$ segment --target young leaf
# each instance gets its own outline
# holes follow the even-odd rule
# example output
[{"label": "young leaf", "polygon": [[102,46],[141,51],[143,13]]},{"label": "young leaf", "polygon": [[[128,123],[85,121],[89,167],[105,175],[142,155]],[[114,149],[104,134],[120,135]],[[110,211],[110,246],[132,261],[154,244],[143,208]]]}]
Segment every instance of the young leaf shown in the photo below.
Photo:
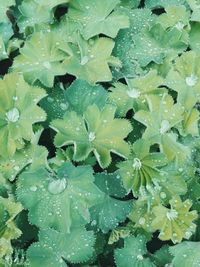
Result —
[{"label": "young leaf", "polygon": [[84,27],[80,30],[86,40],[99,34],[103,34],[113,38],[115,38],[117,34],[120,29],[129,27],[129,22],[128,17],[123,14],[117,10],[114,10],[117,4],[121,2],[118,0],[109,0],[111,1],[103,0],[100,1],[96,0],[85,0],[84,3],[80,0],[72,0],[69,5],[69,17],[74,20],[79,22]]},{"label": "young leaf", "polygon": [[132,153],[128,160],[122,162],[118,164],[120,174],[122,178],[124,186],[128,192],[132,190],[135,197],[136,197],[142,193],[147,190],[147,191],[152,192],[155,187],[155,183],[159,183],[160,178],[161,180],[161,172],[158,168],[167,164],[167,160],[164,154],[157,152],[150,153],[150,144],[147,140],[139,139],[132,145]]},{"label": "young leaf", "polygon": [[127,267],[141,267],[139,266],[148,267],[155,267],[155,266],[148,257],[147,254],[148,253],[146,247],[146,238],[143,236],[138,235],[137,237],[132,236],[125,238],[124,243],[124,248],[118,249],[115,250],[115,260],[117,267],[122,267],[126,266]]},{"label": "young leaf", "polygon": [[32,244],[27,251],[27,255],[29,263],[31,267],[36,267],[40,266],[45,267],[65,267],[70,266],[65,262],[74,263],[81,263],[85,262],[90,259],[93,253],[93,248],[95,241],[94,235],[92,231],[87,231],[83,228],[75,228],[69,233],[64,232],[60,233],[52,229],[42,230],[39,234],[39,242]]},{"label": "young leaf", "polygon": [[0,80],[0,137],[1,141],[0,154],[3,157],[12,157],[14,154],[17,148],[22,148],[24,140],[31,141],[34,135],[33,133],[32,126],[34,123],[45,120],[46,116],[45,112],[40,108],[36,104],[46,95],[45,91],[40,88],[30,86],[23,79],[22,75],[14,73],[5,75],[3,80]]},{"label": "young leaf", "polygon": [[25,208],[29,209],[29,218],[30,222],[38,226],[42,229],[46,229],[50,227],[54,229],[68,233],[70,232],[72,225],[83,225],[90,220],[89,208],[102,200],[103,194],[93,183],[94,179],[91,168],[89,166],[75,167],[70,163],[65,163],[58,169],[57,174],[53,174],[44,169],[39,169],[32,171],[23,172],[20,176],[18,182],[17,194],[19,199]]},{"label": "young leaf", "polygon": [[99,164],[103,169],[109,166],[111,162],[111,158],[110,151],[125,158],[129,155],[129,146],[123,139],[131,132],[132,128],[130,124],[127,120],[119,119],[114,118],[116,108],[110,105],[106,105],[101,111],[96,105],[91,105],[93,106],[89,106],[83,117],[74,112],[66,112],[64,116],[63,120],[54,120],[51,125],[52,128],[56,130],[57,134],[54,141],[55,145],[59,147],[66,145],[73,144],[74,146],[74,152],[73,159],[76,161],[81,161],[87,158],[90,152],[94,152],[94,154]]},{"label": "young leaf", "polygon": [[191,201],[188,198],[186,201],[182,202],[180,198],[181,197],[174,197],[174,198],[170,200],[170,208],[167,208],[161,205],[157,206],[153,208],[153,212],[155,216],[155,218],[152,223],[152,227],[156,230],[160,230],[159,238],[162,240],[169,240],[171,239],[173,243],[177,243],[181,242],[183,238],[189,239],[191,236],[195,231],[196,226],[193,222],[197,217],[197,213],[195,210],[191,211],[189,211],[192,205]]}]

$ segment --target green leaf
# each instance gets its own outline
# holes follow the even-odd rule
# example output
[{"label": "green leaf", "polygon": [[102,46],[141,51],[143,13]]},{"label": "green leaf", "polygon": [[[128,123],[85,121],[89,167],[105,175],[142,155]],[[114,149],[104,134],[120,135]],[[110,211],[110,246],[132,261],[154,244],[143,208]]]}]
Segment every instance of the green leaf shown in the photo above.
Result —
[{"label": "green leaf", "polygon": [[124,243],[124,247],[120,249],[116,249],[115,252],[115,260],[117,267],[125,267],[123,266],[130,267],[141,267],[139,266],[148,267],[155,267],[155,266],[148,257],[147,254],[148,253],[146,247],[146,238],[143,236],[138,235],[137,237],[132,236],[125,238]]},{"label": "green leaf", "polygon": [[3,256],[12,254],[13,250],[11,243],[11,240],[16,239],[21,235],[21,231],[17,228],[15,223],[14,221],[16,216],[22,211],[22,207],[20,203],[15,202],[10,198],[6,198],[0,197],[0,257],[3,258]]},{"label": "green leaf", "polygon": [[156,70],[152,70],[144,76],[141,76],[137,78],[133,79],[126,79],[127,85],[124,84],[119,82],[118,83],[114,83],[113,85],[114,86],[109,89],[111,92],[109,95],[109,102],[116,105],[117,107],[117,114],[119,114],[119,116],[125,116],[128,110],[129,110],[133,108],[135,112],[136,111],[140,108],[145,107],[146,97],[149,94],[156,94],[164,92],[164,88],[157,88],[163,84],[163,80],[159,75],[158,77],[157,72]]},{"label": "green leaf", "polygon": [[167,245],[165,245],[163,246],[152,255],[152,259],[153,261],[156,265],[158,267],[168,266],[169,262],[170,264],[173,258],[171,254],[169,252],[169,248],[171,248]]},{"label": "green leaf", "polygon": [[190,19],[191,21],[195,21],[200,22],[199,16],[200,14],[200,5],[199,7],[200,1],[198,0],[187,0],[187,2],[189,5],[192,11],[192,14]]},{"label": "green leaf", "polygon": [[199,120],[199,111],[196,109],[194,108],[189,111],[186,111],[184,114],[184,119],[181,124],[179,128],[178,126],[179,131],[182,136],[186,136],[190,134],[190,135],[195,136],[199,136],[198,122]]},{"label": "green leaf", "polygon": [[200,53],[200,35],[199,37],[200,24],[198,23],[191,23],[191,30],[189,34],[190,41],[189,39],[190,48],[194,51],[198,53],[199,51]]},{"label": "green leaf", "polygon": [[111,72],[109,68],[109,64],[120,66],[120,62],[116,59],[110,56],[114,47],[114,43],[112,39],[102,37],[93,39],[86,41],[81,37],[77,39],[77,43],[69,43],[70,53],[70,57],[66,58],[64,63],[66,72],[75,76],[76,78],[85,80],[91,83],[102,82],[108,81],[112,80],[112,76]]},{"label": "green leaf", "polygon": [[0,171],[4,176],[7,180],[14,181],[16,177],[20,172],[24,170],[24,168],[28,166],[32,169],[36,168],[40,166],[47,165],[47,158],[48,152],[46,148],[45,147],[29,144],[27,146],[20,150],[16,151],[16,153],[10,158],[9,159],[5,158],[0,158]]},{"label": "green leaf", "polygon": [[177,136],[171,132],[171,128],[175,127],[177,128],[180,122],[182,122],[184,118],[184,107],[178,103],[174,104],[173,98],[169,94],[164,94],[160,96],[155,95],[151,95],[147,96],[148,105],[149,107],[149,111],[141,110],[137,112],[134,116],[134,118],[143,124],[147,127],[143,135],[143,138],[150,140],[151,143],[158,143],[162,152],[166,155],[169,160],[173,160],[175,158],[180,163],[184,161],[190,154],[190,150],[186,147],[176,141]]},{"label": "green leaf", "polygon": [[109,0],[111,1],[103,0],[100,1],[96,0],[85,0],[84,3],[80,0],[72,0],[69,5],[69,11],[68,13],[70,18],[78,22],[82,25],[81,32],[86,40],[99,34],[103,34],[113,38],[115,38],[118,32],[121,28],[125,28],[129,27],[129,22],[128,17],[123,14],[117,10],[114,10],[117,4],[121,2],[118,0]]},{"label": "green leaf", "polygon": [[140,2],[140,0],[121,0],[121,1],[120,5],[124,6],[128,8],[137,8],[139,6]]},{"label": "green leaf", "polygon": [[150,153],[150,144],[147,140],[139,139],[132,145],[132,153],[128,160],[122,162],[118,164],[120,174],[122,178],[124,186],[128,192],[132,189],[134,196],[138,197],[137,196],[144,193],[144,191],[152,192],[161,178],[161,172],[158,168],[167,164],[167,160],[164,154],[157,152]]},{"label": "green leaf", "polygon": [[83,80],[75,80],[67,89],[65,93],[66,100],[69,104],[68,110],[70,110],[74,111],[78,114],[83,115],[86,110],[87,110],[88,106],[95,104],[99,109],[101,109],[105,106],[107,98],[107,93],[101,85],[97,85],[93,86],[91,85],[87,82]]},{"label": "green leaf", "polygon": [[[47,23],[52,23],[53,21],[53,13],[52,13],[50,8],[46,8],[48,7],[40,4],[42,3],[38,3],[34,0],[24,0],[18,7],[19,11],[19,15],[17,17],[17,23],[21,32],[25,32],[26,28],[29,27],[33,27],[36,25],[34,24]],[[34,13],[33,11],[34,9]]]},{"label": "green leaf", "polygon": [[38,4],[39,4],[43,6],[45,6],[49,8],[53,8],[59,5],[68,3],[70,0],[49,0],[48,2],[45,0],[33,0]]},{"label": "green leaf", "polygon": [[13,35],[13,31],[11,23],[7,22],[3,23],[0,23],[0,60],[8,58],[9,51],[7,51],[8,49],[9,44],[9,40],[12,36]]},{"label": "green leaf", "polygon": [[56,85],[48,94],[48,95],[39,102],[40,106],[44,109],[47,114],[47,119],[45,122],[45,126],[48,127],[48,126],[53,119],[63,118],[64,113],[69,109],[69,103],[68,103],[65,91],[60,86]]},{"label": "green leaf", "polygon": [[182,5],[187,1],[183,0],[167,0],[169,1],[163,0],[146,0],[145,2],[145,6],[148,8],[152,8],[152,9],[164,7],[164,8],[170,6],[178,6]]},{"label": "green leaf", "polygon": [[45,267],[65,267],[69,266],[65,261],[72,263],[80,263],[85,262],[91,258],[93,252],[93,248],[95,241],[94,235],[92,231],[87,231],[83,228],[75,228],[69,233],[64,232],[60,233],[52,229],[42,230],[39,235],[39,242],[32,244],[27,251],[27,255],[30,267],[36,267],[40,266]]},{"label": "green leaf", "polygon": [[102,202],[92,207],[90,210],[92,221],[92,225],[97,225],[97,228],[99,228],[105,233],[112,229],[113,229],[117,226],[119,222],[123,222],[131,210],[132,205],[132,201],[125,201],[118,199],[125,196],[126,192],[122,186],[120,177],[117,173],[110,174],[104,173],[100,173],[95,176],[95,183],[99,188],[99,189],[105,193],[105,196]]},{"label": "green leaf", "polygon": [[67,72],[64,66],[63,62],[69,55],[70,51],[67,44],[62,44],[62,39],[60,35],[53,32],[44,33],[40,32],[36,32],[26,41],[24,46],[20,50],[20,54],[14,60],[13,65],[11,69],[15,71],[22,72],[26,81],[32,84],[38,80],[46,86],[48,87],[52,87],[54,82],[54,77],[57,75],[62,75]]},{"label": "green leaf", "polygon": [[188,267],[188,266],[192,267],[196,267],[199,265],[200,257],[200,242],[191,242],[185,241],[180,244],[173,246],[169,248],[170,252],[174,257],[172,261],[173,266],[176,267],[182,266],[183,267]]},{"label": "green leaf", "polygon": [[124,76],[130,78],[135,77],[144,73],[144,70],[142,70],[138,61],[134,60],[134,59],[131,54],[131,51],[134,46],[134,42],[133,42],[135,34],[137,34],[147,29],[151,28],[154,22],[154,15],[151,14],[151,10],[147,9],[129,9],[121,8],[121,12],[123,12],[127,15],[129,16],[130,24],[130,28],[128,29],[122,29],[118,34],[115,41],[115,46],[113,50],[113,55],[118,57],[122,63],[122,68],[117,68],[119,67],[114,68],[114,75],[117,79],[120,78],[124,78]]},{"label": "green leaf", "polygon": [[15,0],[9,0],[5,1],[1,1],[0,10],[0,23],[3,22],[7,22],[9,21],[8,17],[6,13],[11,6],[15,5]]},{"label": "green leaf", "polygon": [[134,43],[135,43],[130,52],[131,58],[138,61],[141,67],[147,66],[150,62],[154,62],[158,64],[162,63],[164,58],[173,53],[176,52],[177,55],[182,52],[187,48],[188,43],[185,43],[184,38],[182,41],[182,32],[174,27],[169,31],[165,30],[160,24],[155,24],[151,29],[135,35],[134,38]]},{"label": "green leaf", "polygon": [[169,240],[171,239],[173,243],[177,243],[181,242],[183,238],[189,239],[191,236],[195,231],[196,226],[193,222],[197,217],[197,213],[195,210],[191,211],[189,211],[192,205],[191,201],[188,199],[183,202],[181,201],[180,197],[174,197],[170,202],[170,208],[167,208],[161,205],[157,206],[153,208],[153,212],[155,216],[155,218],[152,223],[152,227],[156,230],[160,230],[159,238],[162,240]]},{"label": "green leaf", "polygon": [[187,110],[191,110],[194,106],[200,99],[200,78],[199,73],[200,55],[195,53],[194,51],[190,51],[183,53],[180,58],[179,56],[176,60],[175,63],[170,71],[167,76],[166,81],[166,85],[177,92],[178,93],[178,97],[177,99],[180,104],[184,106]]},{"label": "green leaf", "polygon": [[46,94],[44,90],[40,88],[31,86],[25,82],[22,75],[14,73],[4,75],[4,79],[0,80],[0,136],[1,142],[0,155],[3,157],[12,157],[14,154],[17,148],[22,148],[24,140],[31,141],[34,135],[33,133],[32,126],[34,123],[45,120],[46,116],[45,112],[36,105]]},{"label": "green leaf", "polygon": [[101,111],[96,105],[91,105],[93,106],[89,106],[83,117],[74,112],[66,112],[64,116],[63,120],[54,120],[50,126],[57,132],[54,142],[56,146],[60,147],[65,145],[74,144],[74,152],[73,159],[76,161],[81,161],[86,159],[91,152],[93,152],[99,164],[103,169],[109,166],[111,162],[111,158],[110,151],[124,158],[128,157],[129,151],[129,146],[123,139],[131,132],[132,128],[130,124],[127,120],[123,119],[115,119],[114,117],[116,108],[110,105],[106,105]]},{"label": "green leaf", "polygon": [[85,223],[90,221],[89,208],[102,200],[103,194],[93,183],[94,179],[92,172],[92,168],[88,166],[75,167],[70,163],[65,163],[58,169],[57,174],[53,174],[44,169],[39,169],[32,171],[23,172],[20,176],[18,182],[17,194],[19,200],[29,211],[29,219],[31,223],[36,225],[43,229],[50,227],[57,230],[69,233],[72,226],[85,224]]}]

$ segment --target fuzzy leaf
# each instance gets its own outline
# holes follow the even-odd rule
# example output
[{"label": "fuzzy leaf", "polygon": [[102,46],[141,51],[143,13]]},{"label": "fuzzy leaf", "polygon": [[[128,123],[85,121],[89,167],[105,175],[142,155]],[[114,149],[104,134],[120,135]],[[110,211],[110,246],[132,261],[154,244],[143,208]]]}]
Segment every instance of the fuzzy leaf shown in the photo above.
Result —
[{"label": "fuzzy leaf", "polygon": [[108,81],[112,80],[112,75],[108,65],[114,61],[114,65],[120,66],[120,62],[116,59],[112,59],[111,55],[114,45],[114,43],[112,39],[101,37],[103,38],[98,38],[87,41],[79,37],[76,44],[69,44],[70,50],[70,57],[66,58],[65,62],[65,70],[70,74],[76,76],[76,78],[85,80],[91,83],[94,83],[104,81]]},{"label": "fuzzy leaf", "polygon": [[13,31],[11,23],[7,22],[5,23],[0,23],[0,60],[8,58],[9,51],[6,50],[8,50],[9,40],[13,34]]},{"label": "fuzzy leaf", "polygon": [[123,14],[121,14],[118,10],[114,10],[117,4],[121,2],[118,0],[109,0],[111,1],[103,0],[100,1],[96,0],[85,0],[84,3],[80,0],[72,0],[69,5],[69,17],[74,20],[80,23],[84,27],[80,30],[86,40],[99,34],[103,34],[113,38],[115,38],[118,32],[122,28],[127,28],[129,25],[128,17]]},{"label": "fuzzy leaf", "polygon": [[0,80],[0,141],[1,139],[0,155],[3,157],[12,157],[14,154],[17,148],[22,148],[24,140],[31,141],[34,135],[33,133],[32,126],[34,123],[45,120],[46,116],[45,112],[40,108],[36,105],[45,95],[45,91],[40,88],[30,86],[26,83],[21,75],[14,73],[5,75],[3,80]]},{"label": "fuzzy leaf", "polygon": [[177,58],[175,63],[173,67],[167,76],[167,81],[166,85],[177,92],[178,93],[178,97],[177,99],[180,104],[184,106],[187,110],[191,110],[194,106],[200,99],[200,75],[199,73],[200,55],[195,53],[194,51],[191,51],[184,53],[181,57]]},{"label": "fuzzy leaf", "polygon": [[200,17],[199,19],[200,13],[200,5],[199,7],[200,1],[198,0],[187,0],[187,2],[192,10],[193,11],[191,17],[192,18],[189,20],[194,21],[200,22]]},{"label": "fuzzy leaf", "polygon": [[36,267],[40,266],[45,267],[65,267],[69,266],[65,261],[72,263],[81,263],[87,261],[92,256],[94,243],[95,243],[95,239],[94,235],[92,231],[87,231],[83,228],[76,228],[71,231],[72,232],[67,234],[66,232],[60,233],[52,229],[42,230],[39,235],[39,242],[35,243],[30,246],[28,250],[27,255],[29,262],[29,267]]},{"label": "fuzzy leaf", "polygon": [[117,226],[119,222],[123,222],[131,210],[132,205],[132,201],[123,201],[118,198],[125,196],[126,192],[122,186],[121,182],[120,177],[117,173],[110,174],[104,173],[100,173],[95,176],[95,183],[99,188],[99,189],[105,193],[105,196],[102,202],[92,207],[90,210],[92,220],[92,225],[97,225],[97,228],[99,228],[105,233],[112,229],[113,229]]},{"label": "fuzzy leaf", "polygon": [[191,267],[198,267],[200,260],[200,242],[191,242],[185,241],[180,244],[173,246],[169,248],[170,252],[174,257],[172,261],[173,266],[176,267],[183,266],[181,267],[186,267],[190,266]]},{"label": "fuzzy leaf", "polygon": [[8,22],[9,20],[6,13],[8,11],[9,7],[15,5],[15,0],[9,0],[5,1],[1,1],[0,10],[0,23],[3,22]]},{"label": "fuzzy leaf", "polygon": [[197,214],[196,211],[189,211],[192,205],[191,201],[188,199],[185,201],[183,203],[179,197],[174,197],[170,202],[170,209],[160,205],[153,208],[153,213],[155,214],[155,218],[152,223],[152,227],[156,230],[160,230],[159,238],[162,240],[169,240],[171,239],[173,243],[177,243],[181,242],[183,238],[189,239],[191,236],[195,231],[196,225],[192,222],[197,218]]},{"label": "fuzzy leaf", "polygon": [[164,152],[169,160],[176,158],[180,163],[187,158],[190,154],[190,150],[186,147],[176,141],[176,136],[171,131],[171,127],[176,127],[183,120],[184,108],[181,104],[178,103],[174,104],[173,98],[167,94],[163,94],[162,96],[158,96],[154,95],[148,96],[147,99],[149,107],[149,111],[141,110],[136,113],[134,118],[143,124],[147,127],[143,135],[143,138],[148,139],[153,143],[158,143],[160,146],[162,152]]},{"label": "fuzzy leaf", "polygon": [[134,237],[135,236],[131,236],[124,239],[124,248],[118,249],[115,250],[115,260],[117,267],[125,267],[123,266],[130,267],[141,267],[139,266],[148,267],[155,267],[155,266],[148,257],[147,254],[146,243],[146,239],[144,236],[140,236]]},{"label": "fuzzy leaf", "polygon": [[47,158],[48,152],[46,148],[41,146],[33,145],[27,145],[27,146],[20,150],[16,151],[16,152],[13,157],[9,158],[10,159],[0,158],[0,171],[4,176],[7,180],[13,181],[16,177],[22,170],[29,165],[31,169],[37,168],[39,166],[47,165]]},{"label": "fuzzy leaf", "polygon": [[54,82],[54,77],[57,75],[62,75],[66,73],[66,70],[62,62],[69,56],[70,51],[67,44],[63,45],[62,42],[61,35],[51,32],[48,33],[36,32],[26,41],[24,46],[20,50],[20,55],[15,58],[12,68],[12,70],[23,73],[25,80],[32,84],[38,80],[46,86],[48,87],[52,87]]},{"label": "fuzzy leaf", "polygon": [[144,76],[139,77],[134,79],[127,79],[127,85],[123,85],[125,84],[119,82],[112,85],[114,86],[110,88],[111,93],[109,95],[109,101],[117,106],[117,113],[121,116],[125,116],[128,110],[132,109],[132,108],[136,111],[140,108],[144,106],[144,104],[146,101],[146,96],[149,94],[154,94],[163,92],[164,88],[157,88],[162,85],[163,81],[161,77],[157,75],[157,70],[153,70]]},{"label": "fuzzy leaf", "polygon": [[[18,7],[19,11],[19,15],[17,17],[17,23],[20,29],[20,32],[24,32],[25,31],[27,27],[33,27],[36,25],[34,24],[47,23],[51,23],[53,20],[53,14],[50,9],[40,3],[38,3],[34,0],[24,0]],[[34,13],[33,11],[34,9]]]},{"label": "fuzzy leaf", "polygon": [[22,207],[20,203],[18,203],[14,202],[11,198],[6,198],[0,197],[0,256],[1,258],[6,255],[12,254],[13,250],[12,248],[11,241],[12,239],[16,239],[21,235],[21,231],[17,228],[15,223],[14,220],[17,215],[22,211]]},{"label": "fuzzy leaf", "polygon": [[[99,164],[103,168],[108,167],[111,162],[110,151],[116,154],[126,158],[129,153],[129,147],[127,143],[123,140],[130,132],[132,128],[129,122],[125,120],[121,119],[115,119],[114,117],[116,108],[110,105],[106,105],[102,111],[95,105],[93,105],[88,107],[87,111],[84,113],[84,117],[80,116],[74,112],[66,112],[64,116],[63,120],[54,120],[51,127],[56,130],[57,134],[54,141],[55,145],[59,147],[70,144],[74,144],[74,152],[73,159],[76,161],[81,161],[86,159],[92,150]],[[87,124],[87,130],[85,125],[85,124]]]},{"label": "fuzzy leaf", "polygon": [[19,178],[17,191],[18,199],[21,201],[25,208],[29,209],[29,218],[30,222],[38,226],[42,229],[46,229],[49,227],[53,228],[57,230],[69,233],[72,226],[84,224],[90,220],[89,208],[102,200],[103,194],[93,183],[94,179],[91,168],[89,166],[75,167],[70,163],[64,163],[58,170],[54,176],[45,169],[38,169],[34,171],[23,172]]},{"label": "fuzzy leaf", "polygon": [[152,8],[152,9],[164,7],[164,8],[170,6],[174,5],[175,6],[183,5],[186,1],[184,0],[167,0],[169,1],[163,0],[146,0],[145,2],[145,6],[148,8]]},{"label": "fuzzy leaf", "polygon": [[151,192],[155,187],[154,183],[158,183],[161,178],[161,172],[158,168],[167,164],[167,160],[164,154],[157,152],[150,153],[150,144],[147,140],[139,139],[132,145],[132,153],[128,160],[122,162],[118,164],[120,174],[122,178],[124,186],[129,193],[131,189],[136,197],[146,190]]},{"label": "fuzzy leaf", "polygon": [[74,111],[78,114],[83,115],[86,110],[87,110],[88,106],[95,104],[100,109],[101,109],[105,106],[107,98],[107,93],[101,85],[92,86],[87,82],[83,80],[75,80],[67,89],[65,95],[66,99],[69,104],[69,110],[73,110]]}]

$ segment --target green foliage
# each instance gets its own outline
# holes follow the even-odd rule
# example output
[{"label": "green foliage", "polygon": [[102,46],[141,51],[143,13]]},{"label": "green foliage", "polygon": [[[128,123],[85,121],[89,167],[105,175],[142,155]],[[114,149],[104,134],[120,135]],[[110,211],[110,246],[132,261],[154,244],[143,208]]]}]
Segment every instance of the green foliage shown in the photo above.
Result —
[{"label": "green foliage", "polygon": [[200,261],[199,249],[200,233],[200,120],[200,0],[23,0],[0,0],[0,267],[130,267],[182,267],[199,267]]}]

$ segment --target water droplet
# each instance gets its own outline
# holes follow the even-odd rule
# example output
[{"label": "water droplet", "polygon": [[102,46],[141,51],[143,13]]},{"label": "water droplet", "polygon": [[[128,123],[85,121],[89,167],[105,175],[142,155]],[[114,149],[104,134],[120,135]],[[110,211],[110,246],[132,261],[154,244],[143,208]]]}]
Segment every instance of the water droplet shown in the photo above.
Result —
[{"label": "water droplet", "polygon": [[14,108],[12,109],[6,113],[6,120],[10,122],[17,122],[19,119],[20,115],[19,114],[19,110],[16,108]]},{"label": "water droplet", "polygon": [[69,103],[61,103],[60,105],[61,109],[65,111],[66,110],[67,110],[69,105],[67,104]]},{"label": "water droplet", "polygon": [[140,92],[138,90],[134,89],[130,90],[128,90],[127,93],[128,96],[132,98],[138,98],[140,96]]},{"label": "water droplet", "polygon": [[43,64],[44,67],[48,69],[51,69],[51,65],[49,61],[45,61]]},{"label": "water droplet", "polygon": [[171,222],[171,220],[175,220],[178,216],[178,214],[176,210],[172,209],[166,213],[166,215],[169,221],[170,220]]},{"label": "water droplet", "polygon": [[83,65],[87,64],[89,60],[88,56],[84,56],[81,60],[80,64]]},{"label": "water droplet", "polygon": [[31,191],[36,192],[37,190],[37,186],[31,186],[30,189]]},{"label": "water droplet", "polygon": [[140,254],[138,255],[137,256],[138,261],[139,260],[143,260],[145,258]]},{"label": "water droplet", "polygon": [[53,194],[58,194],[62,193],[65,189],[67,185],[67,183],[66,179],[57,179],[59,180],[54,180],[49,183],[48,187],[48,191]]},{"label": "water droplet", "polygon": [[47,101],[50,103],[53,103],[54,101],[54,99],[50,97],[47,97]]},{"label": "water droplet", "polygon": [[133,160],[133,165],[132,165],[135,170],[137,170],[141,169],[142,165],[141,161],[139,160],[141,159],[135,158]]},{"label": "water droplet", "polygon": [[93,140],[97,137],[95,137],[95,133],[94,132],[90,132],[89,135],[89,140],[90,142],[95,141]]},{"label": "water droplet", "polygon": [[145,218],[141,217],[139,220],[139,224],[142,225],[144,225],[146,221]]},{"label": "water droplet", "polygon": [[164,134],[165,133],[170,129],[170,125],[169,121],[165,120],[164,119],[161,123],[160,134]]},{"label": "water droplet", "polygon": [[185,80],[187,85],[191,87],[195,85],[196,85],[197,81],[198,81],[198,77],[193,74],[191,74],[191,76],[186,77],[186,79]]}]

